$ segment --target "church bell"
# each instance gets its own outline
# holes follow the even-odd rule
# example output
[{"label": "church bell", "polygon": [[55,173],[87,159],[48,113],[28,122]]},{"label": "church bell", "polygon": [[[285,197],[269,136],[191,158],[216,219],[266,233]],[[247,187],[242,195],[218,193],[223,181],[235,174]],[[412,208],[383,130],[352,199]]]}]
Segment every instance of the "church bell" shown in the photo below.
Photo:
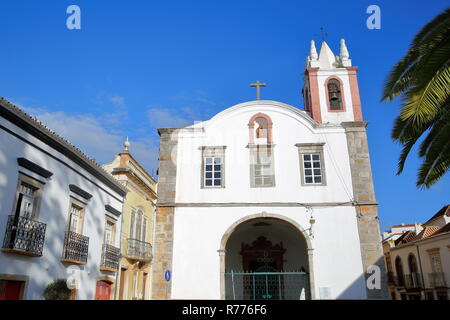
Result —
[{"label": "church bell", "polygon": [[331,95],[330,100],[334,101],[339,100],[336,92],[332,92]]}]

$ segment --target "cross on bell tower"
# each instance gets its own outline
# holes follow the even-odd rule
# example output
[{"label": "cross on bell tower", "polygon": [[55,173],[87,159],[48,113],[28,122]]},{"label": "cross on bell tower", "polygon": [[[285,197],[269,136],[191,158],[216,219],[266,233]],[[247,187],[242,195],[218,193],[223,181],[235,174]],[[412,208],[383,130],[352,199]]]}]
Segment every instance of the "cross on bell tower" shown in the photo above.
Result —
[{"label": "cross on bell tower", "polygon": [[[320,27],[321,33],[320,35],[322,39],[322,41],[325,41],[326,39],[329,35],[326,31],[325,33],[324,27]],[[318,36],[317,33],[316,36]]]}]

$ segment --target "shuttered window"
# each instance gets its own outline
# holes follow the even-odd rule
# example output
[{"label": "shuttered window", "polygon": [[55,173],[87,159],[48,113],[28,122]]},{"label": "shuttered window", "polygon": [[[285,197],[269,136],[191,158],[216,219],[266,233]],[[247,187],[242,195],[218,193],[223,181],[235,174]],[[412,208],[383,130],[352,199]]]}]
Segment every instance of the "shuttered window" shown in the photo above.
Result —
[{"label": "shuttered window", "polygon": [[142,232],[141,241],[146,241],[146,237],[147,223],[147,218],[145,217],[143,217],[143,226],[142,230],[143,230]]},{"label": "shuttered window", "polygon": [[33,219],[34,217],[33,211],[35,200],[35,194],[36,188],[33,187],[23,182],[20,184],[19,191],[19,201],[18,205],[20,209],[20,216],[24,217],[28,219]]},{"label": "shuttered window", "polygon": [[144,215],[143,211],[139,209],[140,210],[133,209],[131,213],[130,230],[130,236],[131,238],[136,240],[145,241],[146,237],[147,223],[147,219]]},{"label": "shuttered window", "polygon": [[69,231],[76,233],[80,233],[81,235],[81,226],[82,212],[82,208],[75,205],[76,204],[71,204],[70,210]]}]

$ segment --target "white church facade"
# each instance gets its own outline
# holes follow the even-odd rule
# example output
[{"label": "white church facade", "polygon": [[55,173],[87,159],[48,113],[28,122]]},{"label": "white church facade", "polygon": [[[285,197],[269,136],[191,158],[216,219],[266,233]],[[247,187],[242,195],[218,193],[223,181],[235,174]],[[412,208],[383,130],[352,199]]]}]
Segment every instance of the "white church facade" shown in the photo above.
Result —
[{"label": "white church facade", "polygon": [[[304,110],[280,102],[268,100],[256,100],[235,105],[221,112],[209,120],[188,127],[159,129],[161,140],[158,191],[159,202],[156,214],[152,292],[155,299],[386,299],[383,256],[365,127],[368,123],[363,121],[356,74],[357,68],[352,66],[345,43],[342,39],[340,55],[336,57],[324,41],[318,55],[313,41],[304,76]],[[378,266],[381,287],[373,288],[365,284],[374,269]],[[171,278],[164,278],[170,271]]]}]

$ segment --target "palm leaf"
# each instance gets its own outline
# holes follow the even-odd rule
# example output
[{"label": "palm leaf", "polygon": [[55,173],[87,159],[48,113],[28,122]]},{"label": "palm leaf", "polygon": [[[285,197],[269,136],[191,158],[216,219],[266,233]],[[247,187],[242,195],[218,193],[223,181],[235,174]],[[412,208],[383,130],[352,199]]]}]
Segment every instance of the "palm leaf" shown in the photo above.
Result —
[{"label": "palm leaf", "polygon": [[392,69],[385,81],[383,90],[382,101],[389,102],[397,97],[401,97],[402,108],[400,114],[396,119],[393,127],[391,137],[402,144],[402,149],[398,162],[398,175],[403,171],[407,157],[414,146],[422,136],[426,135],[419,148],[419,156],[424,159],[418,171],[417,187],[429,187],[437,181],[449,170],[450,158],[450,8],[448,8],[422,28],[414,38],[409,49],[406,54]]},{"label": "palm leaf", "polygon": [[423,187],[424,186],[428,188],[436,182],[447,172],[450,167],[450,122],[445,127],[433,140],[426,156],[425,160],[421,166],[419,170],[418,178],[417,182],[417,186]]},{"label": "palm leaf", "polygon": [[443,118],[436,121],[430,131],[422,142],[420,146],[419,153],[419,157],[425,157],[428,152],[433,141],[438,135],[442,134],[442,130],[447,130],[448,120],[448,115],[447,114],[447,118]]},{"label": "palm leaf", "polygon": [[406,100],[400,115],[403,120],[410,118],[412,118],[415,123],[429,121],[435,117],[443,103],[446,101],[450,94],[450,90],[449,86],[450,80],[450,64],[446,64],[444,68],[433,77],[423,89],[419,91],[416,87],[411,89],[405,96]]},{"label": "palm leaf", "polygon": [[[394,66],[385,82],[384,89],[381,101],[391,102],[396,97],[404,93],[409,87],[417,84],[416,81],[426,83],[429,78],[423,76],[430,73],[432,77],[443,64],[438,61],[432,56],[438,56],[439,46],[448,44],[448,39],[450,31],[450,8],[439,15],[424,27],[415,37],[406,55]],[[443,49],[442,51],[445,55],[446,61],[449,57],[448,50]],[[433,65],[432,61],[436,61]]]}]

